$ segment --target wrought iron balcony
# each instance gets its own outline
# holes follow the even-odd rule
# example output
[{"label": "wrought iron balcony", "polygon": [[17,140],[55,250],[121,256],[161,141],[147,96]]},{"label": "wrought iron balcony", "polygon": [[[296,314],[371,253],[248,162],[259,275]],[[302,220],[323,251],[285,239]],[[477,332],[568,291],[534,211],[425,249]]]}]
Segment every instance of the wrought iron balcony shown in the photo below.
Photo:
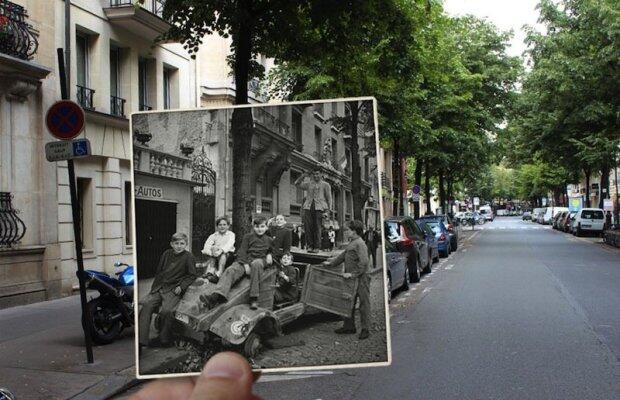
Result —
[{"label": "wrought iron balcony", "polygon": [[169,22],[163,19],[163,12],[165,4],[165,0],[142,0],[138,2],[135,0],[110,0],[110,6],[104,9],[105,14],[111,24],[119,26],[151,41],[169,30],[171,26]]},{"label": "wrought iron balcony", "polygon": [[31,25],[26,22],[28,15],[25,8],[21,6],[6,0],[0,0],[0,52],[11,56],[25,60],[30,60],[36,52],[38,47],[38,31]]},{"label": "wrought iron balcony", "polygon": [[252,111],[255,124],[261,125],[265,128],[272,132],[277,133],[290,139],[290,126],[278,118],[269,113],[262,108],[253,108]]},{"label": "wrought iron balcony", "polygon": [[83,108],[87,110],[94,110],[93,100],[94,96],[95,90],[80,85],[76,85],[77,89],[76,95],[78,104]]},{"label": "wrought iron balcony", "polygon": [[124,108],[126,100],[122,98],[115,96],[110,96],[110,114],[121,117],[125,116],[124,112]]},{"label": "wrought iron balcony", "polygon": [[[162,18],[163,14],[164,4],[165,6],[165,0],[145,0],[141,3],[138,3],[142,8]],[[115,7],[134,6],[136,0],[110,0],[110,7]]]},{"label": "wrought iron balcony", "polygon": [[14,209],[12,205],[12,196],[10,192],[0,192],[0,248],[10,247],[20,242],[26,232],[26,224],[18,217],[19,210]]}]

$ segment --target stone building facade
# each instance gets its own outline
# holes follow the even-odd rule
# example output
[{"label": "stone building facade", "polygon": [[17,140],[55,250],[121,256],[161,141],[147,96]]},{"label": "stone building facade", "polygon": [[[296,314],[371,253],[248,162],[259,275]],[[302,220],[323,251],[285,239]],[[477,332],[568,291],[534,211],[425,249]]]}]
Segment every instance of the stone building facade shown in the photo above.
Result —
[{"label": "stone building facade", "polygon": [[[70,97],[84,107],[86,118],[85,128],[80,137],[90,139],[93,156],[75,161],[78,194],[82,216],[84,264],[86,268],[112,272],[115,261],[132,263],[134,249],[131,225],[133,210],[131,200],[131,142],[128,117],[131,112],[147,109],[188,108],[197,106],[196,64],[178,42],[153,46],[153,39],[171,26],[161,18],[162,0],[146,0],[141,7],[135,7],[132,1],[116,0],[71,0],[70,31]],[[11,277],[0,281],[0,307],[54,298],[72,293],[77,284],[71,210],[66,162],[48,163],[44,158],[44,144],[52,139],[44,125],[45,110],[61,97],[57,70],[56,48],[65,47],[65,2],[61,0],[15,0],[15,4],[22,6],[29,12],[28,22],[39,32],[39,47],[31,60],[16,61],[0,54],[0,74],[28,83],[35,88],[25,95],[15,96],[14,91],[24,94],[29,90],[1,86],[1,185],[2,192],[12,192],[14,208],[19,208],[27,230],[22,242],[0,252],[1,276]],[[0,2],[0,7],[6,7],[7,2]]]}]

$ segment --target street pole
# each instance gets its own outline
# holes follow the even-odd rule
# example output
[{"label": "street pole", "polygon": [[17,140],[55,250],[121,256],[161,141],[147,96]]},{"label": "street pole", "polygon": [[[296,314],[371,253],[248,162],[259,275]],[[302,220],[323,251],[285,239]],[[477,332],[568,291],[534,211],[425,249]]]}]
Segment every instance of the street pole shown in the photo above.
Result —
[{"label": "street pole", "polygon": [[[615,207],[614,209],[615,213],[614,223],[616,227],[620,225],[619,217],[620,213],[619,205],[620,205],[618,193],[618,185],[619,187],[618,178],[618,165],[620,162],[620,158],[616,158],[615,175],[615,180],[616,202]],[[618,147],[620,151],[620,144]]]},{"label": "street pole", "polygon": [[[82,310],[82,326],[84,333],[85,343],[88,363],[93,363],[94,361],[91,336],[86,324],[90,317],[87,305],[86,290],[84,279],[84,273],[82,247],[79,203],[77,194],[74,164],[73,159],[67,160],[70,193],[72,212],[75,249],[77,264],[81,306]],[[59,48],[57,51],[59,70],[59,74],[61,89],[61,96],[63,100],[69,100],[69,95],[68,86],[66,78],[63,49]]]}]

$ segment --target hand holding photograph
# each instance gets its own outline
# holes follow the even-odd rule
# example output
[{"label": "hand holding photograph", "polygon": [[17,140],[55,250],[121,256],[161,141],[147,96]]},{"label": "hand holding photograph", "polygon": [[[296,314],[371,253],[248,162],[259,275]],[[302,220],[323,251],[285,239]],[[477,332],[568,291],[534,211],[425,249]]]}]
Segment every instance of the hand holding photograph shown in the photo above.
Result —
[{"label": "hand holding photograph", "polygon": [[198,373],[206,361],[219,351],[232,350],[245,356],[254,368],[267,371],[389,365],[390,351],[384,259],[380,243],[381,214],[377,160],[378,144],[375,101],[371,97],[340,100],[132,114],[133,151],[137,288],[136,321],[138,377],[145,378]]}]

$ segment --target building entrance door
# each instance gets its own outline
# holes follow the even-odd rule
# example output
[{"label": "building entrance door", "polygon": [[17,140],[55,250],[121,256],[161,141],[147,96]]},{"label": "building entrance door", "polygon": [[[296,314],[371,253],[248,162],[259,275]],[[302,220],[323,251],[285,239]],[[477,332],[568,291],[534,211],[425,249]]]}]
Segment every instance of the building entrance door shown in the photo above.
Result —
[{"label": "building entrance door", "polygon": [[136,199],[136,227],[137,261],[137,270],[139,279],[142,279],[154,277],[159,259],[161,255],[166,249],[170,248],[170,241],[171,237],[176,231],[176,224],[177,204],[168,202],[144,200]]}]

